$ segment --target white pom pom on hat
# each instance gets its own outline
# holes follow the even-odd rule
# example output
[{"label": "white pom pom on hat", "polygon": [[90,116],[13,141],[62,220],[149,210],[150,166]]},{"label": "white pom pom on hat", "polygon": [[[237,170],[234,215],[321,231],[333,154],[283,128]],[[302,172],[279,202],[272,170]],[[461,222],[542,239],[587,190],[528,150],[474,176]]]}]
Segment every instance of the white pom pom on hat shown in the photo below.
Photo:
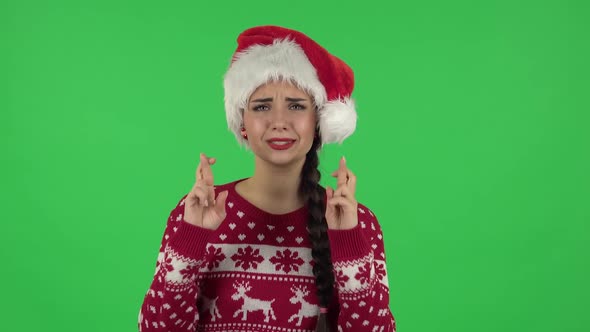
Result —
[{"label": "white pom pom on hat", "polygon": [[237,38],[238,46],[232,58],[231,64],[224,78],[225,105],[228,127],[234,134],[240,144],[249,147],[248,142],[240,133],[243,122],[241,110],[245,109],[249,97],[258,87],[272,80],[291,80],[311,94],[318,109],[318,125],[322,140],[321,145],[328,143],[341,143],[355,131],[357,118],[355,104],[351,96],[354,86],[354,75],[352,69],[340,59],[331,54],[321,46],[301,32],[277,26],[260,26],[245,30]]}]

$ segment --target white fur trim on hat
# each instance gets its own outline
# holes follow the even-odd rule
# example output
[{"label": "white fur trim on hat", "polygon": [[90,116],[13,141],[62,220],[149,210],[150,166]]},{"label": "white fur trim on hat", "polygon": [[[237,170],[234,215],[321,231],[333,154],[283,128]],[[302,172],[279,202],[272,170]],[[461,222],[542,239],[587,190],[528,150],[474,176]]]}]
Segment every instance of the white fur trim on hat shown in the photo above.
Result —
[{"label": "white fur trim on hat", "polygon": [[357,114],[355,110],[355,104],[353,98],[346,98],[339,100],[329,101],[319,110],[319,121],[320,133],[322,140],[322,145],[328,143],[338,143],[340,144],[355,131],[357,118]]}]

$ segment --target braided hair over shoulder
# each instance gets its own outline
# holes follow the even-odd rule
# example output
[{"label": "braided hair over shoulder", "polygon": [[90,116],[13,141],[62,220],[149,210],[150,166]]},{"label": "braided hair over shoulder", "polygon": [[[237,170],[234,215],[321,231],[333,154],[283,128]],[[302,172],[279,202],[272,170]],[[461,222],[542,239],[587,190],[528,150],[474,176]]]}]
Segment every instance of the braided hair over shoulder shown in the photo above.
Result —
[{"label": "braided hair over shoulder", "polygon": [[[316,280],[317,294],[319,301],[320,307],[327,308],[332,298],[334,287],[335,278],[333,272],[330,247],[327,231],[328,230],[327,223],[325,219],[325,189],[320,184],[321,174],[318,169],[319,162],[318,151],[320,145],[321,139],[320,133],[316,131],[317,135],[310,150],[306,156],[306,160],[302,169],[299,193],[308,204],[309,214],[307,225],[310,241],[312,245],[313,271]],[[318,318],[315,332],[329,332],[329,330],[326,313],[321,312]]]}]

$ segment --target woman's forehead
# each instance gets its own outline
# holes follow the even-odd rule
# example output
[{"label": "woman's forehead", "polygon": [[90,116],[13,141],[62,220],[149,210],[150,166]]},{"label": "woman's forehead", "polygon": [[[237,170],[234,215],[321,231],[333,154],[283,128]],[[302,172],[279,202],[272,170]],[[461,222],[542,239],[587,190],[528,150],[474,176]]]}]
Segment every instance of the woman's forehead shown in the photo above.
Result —
[{"label": "woman's forehead", "polygon": [[310,97],[307,92],[301,89],[294,84],[288,81],[271,81],[261,85],[253,92],[251,97],[254,96],[258,96],[266,94],[287,93],[292,96],[306,97]]}]

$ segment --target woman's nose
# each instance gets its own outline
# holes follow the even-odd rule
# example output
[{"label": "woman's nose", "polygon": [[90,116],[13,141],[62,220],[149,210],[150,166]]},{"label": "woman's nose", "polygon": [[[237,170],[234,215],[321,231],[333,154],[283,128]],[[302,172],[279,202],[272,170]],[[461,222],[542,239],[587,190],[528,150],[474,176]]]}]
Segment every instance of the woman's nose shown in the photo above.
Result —
[{"label": "woman's nose", "polygon": [[284,121],[286,120],[288,115],[286,107],[280,106],[278,107],[274,107],[271,112],[271,117],[272,121]]}]

